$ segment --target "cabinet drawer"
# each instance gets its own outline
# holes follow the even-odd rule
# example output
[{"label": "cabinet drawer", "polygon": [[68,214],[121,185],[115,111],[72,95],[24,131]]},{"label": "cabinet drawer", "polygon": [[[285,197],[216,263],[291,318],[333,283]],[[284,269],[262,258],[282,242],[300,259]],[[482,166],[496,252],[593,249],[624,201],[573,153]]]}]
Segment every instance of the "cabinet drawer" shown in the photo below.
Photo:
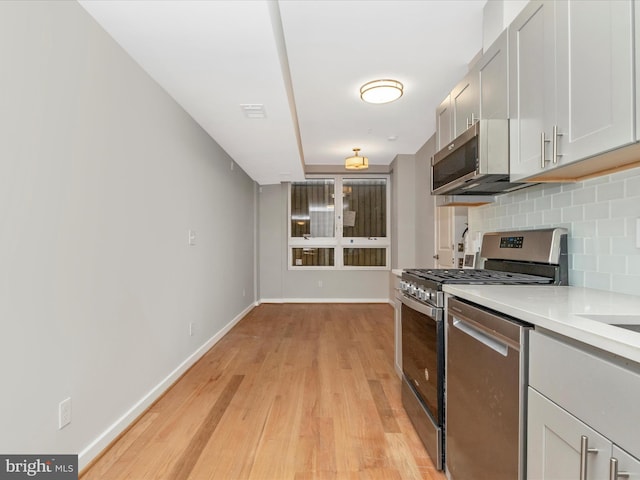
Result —
[{"label": "cabinet drawer", "polygon": [[640,423],[640,410],[637,406],[640,395],[640,365],[623,360],[615,356],[569,339],[563,340],[535,331],[530,333],[529,385],[592,427],[635,456],[640,456],[640,436],[637,431],[637,427]]}]

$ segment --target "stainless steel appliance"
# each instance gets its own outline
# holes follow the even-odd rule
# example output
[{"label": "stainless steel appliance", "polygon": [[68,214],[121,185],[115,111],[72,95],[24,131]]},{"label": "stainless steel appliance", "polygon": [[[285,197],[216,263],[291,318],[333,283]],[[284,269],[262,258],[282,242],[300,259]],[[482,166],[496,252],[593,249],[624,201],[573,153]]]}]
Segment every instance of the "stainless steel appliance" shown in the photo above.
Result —
[{"label": "stainless steel appliance", "polygon": [[[445,300],[442,288],[445,284],[567,284],[566,229],[545,229],[527,231],[488,233],[484,235],[480,255],[486,259],[484,269],[462,269],[458,270],[430,269],[411,269],[403,272],[400,284],[403,383],[402,381],[402,397],[403,405],[432,460],[438,469],[444,469],[446,428],[445,415],[445,337],[444,312]],[[474,477],[462,477],[458,480],[467,480]],[[530,260],[518,260],[526,256]]]},{"label": "stainless steel appliance", "polygon": [[454,140],[434,155],[432,159],[432,195],[491,195],[516,190],[533,184],[530,183],[515,183],[510,181],[509,170],[509,139],[508,120],[500,119],[479,120]]},{"label": "stainless steel appliance", "polygon": [[447,307],[447,353],[446,448],[447,454],[446,467],[450,480],[516,480],[524,478],[524,412],[527,385],[526,365],[526,350],[529,326],[451,297]]}]

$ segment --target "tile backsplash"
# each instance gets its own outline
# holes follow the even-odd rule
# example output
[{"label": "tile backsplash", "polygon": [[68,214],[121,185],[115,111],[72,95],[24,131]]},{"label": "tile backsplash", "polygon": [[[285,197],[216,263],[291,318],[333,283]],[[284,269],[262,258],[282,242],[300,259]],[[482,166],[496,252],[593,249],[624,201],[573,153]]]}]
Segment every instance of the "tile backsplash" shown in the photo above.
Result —
[{"label": "tile backsplash", "polygon": [[640,220],[640,167],[576,183],[568,184],[541,184],[508,194],[498,196],[493,204],[469,209],[469,232],[473,235],[490,231],[517,230],[557,226],[567,228],[569,232],[568,250],[569,254],[569,284],[623,293],[640,295],[640,250],[637,246],[637,225]]}]

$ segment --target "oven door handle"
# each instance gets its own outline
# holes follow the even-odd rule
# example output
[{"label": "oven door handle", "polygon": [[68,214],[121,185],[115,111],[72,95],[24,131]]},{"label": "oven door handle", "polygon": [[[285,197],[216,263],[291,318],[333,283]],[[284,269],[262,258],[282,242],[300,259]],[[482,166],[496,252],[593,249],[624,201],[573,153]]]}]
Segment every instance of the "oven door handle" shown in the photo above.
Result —
[{"label": "oven door handle", "polygon": [[401,298],[401,302],[410,308],[418,312],[428,316],[437,321],[439,321],[438,310],[437,308],[419,302],[411,298],[404,294],[402,294]]}]

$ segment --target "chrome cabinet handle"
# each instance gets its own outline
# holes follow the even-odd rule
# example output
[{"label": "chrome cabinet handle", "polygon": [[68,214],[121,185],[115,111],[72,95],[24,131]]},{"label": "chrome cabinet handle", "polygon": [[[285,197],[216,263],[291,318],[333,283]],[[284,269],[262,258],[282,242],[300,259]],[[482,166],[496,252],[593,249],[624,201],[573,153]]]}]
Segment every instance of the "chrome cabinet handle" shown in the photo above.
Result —
[{"label": "chrome cabinet handle", "polygon": [[562,156],[562,154],[558,154],[558,138],[559,136],[563,136],[563,133],[559,133],[558,130],[558,126],[554,124],[553,129],[552,156],[552,160],[553,164],[557,164],[558,160],[559,159],[557,158]]},{"label": "chrome cabinet handle", "polygon": [[588,446],[588,436],[581,436],[580,459],[580,480],[587,480],[587,476],[588,456],[589,453],[598,453],[598,449],[590,449]]},{"label": "chrome cabinet handle", "polygon": [[550,140],[545,139],[545,135],[543,131],[541,134],[541,143],[540,147],[541,151],[541,168],[544,169],[546,165],[546,162],[549,162],[549,160],[545,158],[545,149],[546,143],[550,143]]},{"label": "chrome cabinet handle", "polygon": [[618,469],[618,460],[611,456],[610,461],[609,480],[617,480],[620,478],[627,478],[630,476],[630,472],[620,472]]},{"label": "chrome cabinet handle", "polygon": [[467,128],[470,128],[476,121],[475,116],[474,118],[474,114],[472,111],[471,118],[472,119],[467,118]]}]

